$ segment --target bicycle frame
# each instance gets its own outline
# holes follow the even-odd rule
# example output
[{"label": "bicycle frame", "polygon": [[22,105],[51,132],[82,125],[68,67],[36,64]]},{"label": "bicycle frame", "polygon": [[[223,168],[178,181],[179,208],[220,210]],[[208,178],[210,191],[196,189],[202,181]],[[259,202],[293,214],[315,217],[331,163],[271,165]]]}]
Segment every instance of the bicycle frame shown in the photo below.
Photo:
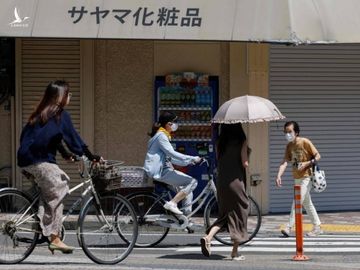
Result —
[{"label": "bicycle frame", "polygon": [[[182,206],[180,210],[186,209],[185,208],[193,205],[198,202],[200,202],[199,203],[196,208],[192,210],[192,212],[185,216],[189,218],[196,214],[203,206],[209,197],[210,198],[213,194],[216,198],[216,187],[214,181],[210,179],[207,184],[198,196],[190,203]],[[172,198],[170,191],[165,191],[167,192],[164,192],[168,198]],[[159,196],[164,200],[165,196]]]},{"label": "bicycle frame", "polygon": [[[207,164],[208,171],[207,169],[207,171],[209,179],[205,181],[209,181],[208,182],[207,184],[198,196],[189,204],[184,205],[179,209],[181,210],[185,209],[185,208],[193,205],[198,202],[199,202],[198,206],[190,213],[185,217],[190,218],[198,212],[203,206],[207,200],[207,199],[211,197],[211,195],[214,195],[217,200],[217,196],[216,187],[213,178],[213,177],[210,173],[210,166],[207,160],[205,160],[202,162]],[[155,202],[154,204],[167,198],[171,200],[173,198],[169,189],[168,189],[163,192]],[[150,211],[151,207],[149,210]]]},{"label": "bicycle frame", "polygon": [[[97,205],[100,205],[99,197],[97,192],[92,181],[91,173],[92,167],[85,164],[86,160],[87,161],[85,157],[80,157],[79,159],[80,163],[80,167],[82,167],[83,171],[78,170],[82,179],[83,177],[83,182],[70,189],[66,195],[61,201],[62,203],[67,196],[71,194],[75,191],[87,185],[86,189],[82,193],[80,197],[75,201],[67,212],[62,218],[63,223],[78,207],[87,195],[91,192],[94,197],[96,201]],[[40,192],[37,188],[35,194],[32,195],[33,201],[26,211],[22,215],[19,219],[21,222],[15,225],[20,225],[25,222],[29,219],[33,217],[34,215],[29,216],[27,219],[23,220],[22,219],[34,205],[38,202],[40,196]],[[105,217],[103,210],[100,206],[99,210],[102,218],[103,218],[109,227],[110,225]]]},{"label": "bicycle frame", "polygon": [[[93,163],[84,158],[76,159],[81,162],[79,168],[80,175],[82,178],[81,183],[69,189],[66,195],[61,198],[59,204],[63,202],[66,196],[82,188],[81,193],[61,220],[63,223],[75,209],[84,202],[84,207],[79,210],[76,232],[79,245],[87,256],[93,261],[100,264],[114,264],[119,262],[126,258],[130,253],[135,245],[138,234],[138,226],[135,212],[132,206],[123,196],[116,194],[100,194],[95,188],[96,182],[93,181]],[[27,258],[34,249],[37,244],[48,243],[50,251],[58,250],[64,253],[68,253],[67,251],[56,247],[52,248],[49,239],[42,233],[37,216],[39,203],[42,197],[41,191],[36,184],[27,192],[22,191],[15,188],[7,188],[1,189],[2,209],[3,214],[0,226],[3,234],[2,241],[3,247],[0,256],[0,263],[12,264],[20,262]],[[59,238],[63,240],[65,233],[64,225],[59,233]],[[104,252],[98,252],[98,248],[104,250]],[[68,249],[72,251],[73,247]]]}]

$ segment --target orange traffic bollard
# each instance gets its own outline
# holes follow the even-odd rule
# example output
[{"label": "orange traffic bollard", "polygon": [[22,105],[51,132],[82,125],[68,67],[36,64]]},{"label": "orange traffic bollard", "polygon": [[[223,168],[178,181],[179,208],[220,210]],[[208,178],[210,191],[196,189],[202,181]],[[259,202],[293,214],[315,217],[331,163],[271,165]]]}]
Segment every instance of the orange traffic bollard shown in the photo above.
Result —
[{"label": "orange traffic bollard", "polygon": [[296,234],[296,254],[293,258],[294,261],[304,261],[309,260],[309,257],[303,254],[303,234],[302,217],[302,213],[301,192],[301,186],[299,185],[295,185],[294,188],[294,192],[295,212]]}]

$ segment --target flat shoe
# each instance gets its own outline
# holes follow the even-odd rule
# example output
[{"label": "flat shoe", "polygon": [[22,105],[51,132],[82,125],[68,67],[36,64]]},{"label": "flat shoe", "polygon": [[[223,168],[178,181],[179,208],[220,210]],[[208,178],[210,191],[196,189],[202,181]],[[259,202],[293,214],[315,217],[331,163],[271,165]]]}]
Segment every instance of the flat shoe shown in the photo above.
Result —
[{"label": "flat shoe", "polygon": [[50,243],[48,247],[50,251],[51,251],[53,255],[55,250],[56,250],[60,251],[65,254],[71,254],[73,252],[74,248],[75,247],[65,246],[59,246],[55,244],[51,243]]},{"label": "flat shoe", "polygon": [[211,243],[206,241],[208,240],[204,237],[200,239],[201,247],[202,254],[207,257],[209,257],[211,255],[211,251],[210,249]]}]

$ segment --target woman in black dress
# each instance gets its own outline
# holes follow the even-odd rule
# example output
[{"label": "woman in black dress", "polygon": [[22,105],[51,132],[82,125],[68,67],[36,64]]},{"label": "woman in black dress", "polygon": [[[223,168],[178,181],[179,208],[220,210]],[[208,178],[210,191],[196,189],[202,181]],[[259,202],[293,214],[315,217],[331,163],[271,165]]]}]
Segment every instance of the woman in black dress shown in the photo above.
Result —
[{"label": "woman in black dress", "polygon": [[218,169],[217,188],[217,194],[219,210],[219,217],[207,231],[207,235],[200,239],[202,252],[206,257],[211,255],[210,244],[214,235],[221,230],[227,229],[233,242],[233,247],[230,257],[234,260],[245,260],[244,256],[238,255],[238,249],[239,243],[248,239],[247,224],[249,200],[245,188],[246,175],[245,170],[248,165],[248,148],[245,134],[241,124],[222,124],[220,127],[220,135],[217,144]]}]

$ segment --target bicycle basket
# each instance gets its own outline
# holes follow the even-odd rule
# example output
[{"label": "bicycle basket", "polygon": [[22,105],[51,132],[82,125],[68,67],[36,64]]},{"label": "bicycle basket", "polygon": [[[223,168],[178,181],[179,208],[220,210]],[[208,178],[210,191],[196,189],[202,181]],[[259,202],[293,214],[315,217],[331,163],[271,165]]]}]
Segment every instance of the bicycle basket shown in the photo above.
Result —
[{"label": "bicycle basket", "polygon": [[99,191],[108,191],[118,189],[121,187],[121,175],[120,171],[121,165],[125,162],[113,160],[105,160],[105,161],[101,163],[94,169],[94,173],[93,182],[95,186],[95,188]]},{"label": "bicycle basket", "polygon": [[95,172],[95,176],[93,180],[96,189],[100,191],[108,191],[117,190],[121,188],[129,188],[144,187],[151,186],[150,180],[142,167],[134,166],[120,166],[124,163],[120,161],[107,160],[102,164],[99,165]]},{"label": "bicycle basket", "polygon": [[120,169],[121,179],[122,177],[121,187],[124,188],[143,187],[147,187],[152,185],[151,180],[147,175],[143,167],[133,166],[122,166]]},{"label": "bicycle basket", "polygon": [[105,160],[105,161],[101,163],[96,167],[95,171],[95,175],[101,179],[106,179],[104,180],[112,179],[116,178],[121,177],[120,172],[121,165],[125,162],[122,161],[110,160]]}]

